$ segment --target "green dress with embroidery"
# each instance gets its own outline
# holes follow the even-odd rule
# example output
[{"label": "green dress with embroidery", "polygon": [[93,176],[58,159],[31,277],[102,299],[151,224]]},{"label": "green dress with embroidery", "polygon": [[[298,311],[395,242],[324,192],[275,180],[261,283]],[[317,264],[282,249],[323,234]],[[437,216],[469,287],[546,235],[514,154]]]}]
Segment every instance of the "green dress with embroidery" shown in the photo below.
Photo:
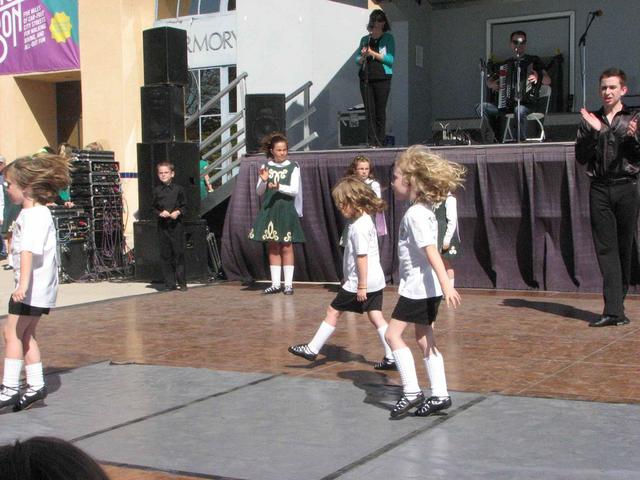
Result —
[{"label": "green dress with embroidery", "polygon": [[[261,242],[304,243],[305,239],[301,226],[298,214],[295,207],[295,197],[273,189],[267,189],[263,198],[263,203],[251,230],[249,234],[250,239]],[[269,182],[289,186],[293,172],[296,167],[296,163],[290,162],[287,166],[282,166],[275,164],[267,164],[269,175]]]}]

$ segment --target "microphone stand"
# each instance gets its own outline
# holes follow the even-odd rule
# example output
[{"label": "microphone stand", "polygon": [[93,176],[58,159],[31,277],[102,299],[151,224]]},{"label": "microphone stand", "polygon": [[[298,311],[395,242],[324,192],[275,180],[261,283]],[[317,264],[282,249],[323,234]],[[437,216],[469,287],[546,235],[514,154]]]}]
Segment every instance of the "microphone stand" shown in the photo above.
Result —
[{"label": "microphone stand", "polygon": [[481,125],[484,118],[484,104],[485,84],[485,65],[482,59],[480,59],[480,109]]},{"label": "microphone stand", "polygon": [[587,33],[590,27],[597,16],[597,12],[590,12],[591,17],[589,20],[586,28],[579,40],[579,43],[581,55],[581,68],[582,94],[583,98],[582,107],[586,109],[586,41]]},{"label": "microphone stand", "polygon": [[517,143],[520,143],[521,135],[521,100],[522,96],[521,79],[521,58],[520,53],[518,47],[515,50],[516,55],[515,59],[516,63],[516,70],[517,74],[516,81],[516,110],[517,132]]}]

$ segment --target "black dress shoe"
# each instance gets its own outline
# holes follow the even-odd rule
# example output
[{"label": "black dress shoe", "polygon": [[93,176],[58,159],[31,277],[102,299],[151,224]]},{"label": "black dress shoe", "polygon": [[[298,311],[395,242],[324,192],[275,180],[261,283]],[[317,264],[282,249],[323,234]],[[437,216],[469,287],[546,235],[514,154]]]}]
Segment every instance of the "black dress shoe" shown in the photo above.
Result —
[{"label": "black dress shoe", "polygon": [[20,396],[18,388],[8,387],[4,385],[0,385],[0,393],[2,393],[3,397],[6,397],[5,400],[0,400],[0,409],[9,406],[14,406],[18,401]]},{"label": "black dress shoe", "polygon": [[32,386],[27,385],[27,389],[20,398],[15,404],[13,410],[17,412],[17,411],[29,409],[34,403],[40,400],[44,400],[48,394],[46,385],[44,385],[40,388],[36,390],[31,387]]},{"label": "black dress shoe", "polygon": [[182,284],[177,286],[177,290],[182,291],[187,291],[188,288],[186,284]]},{"label": "black dress shoe", "polygon": [[312,352],[308,346],[308,344],[301,344],[288,347],[288,351],[293,354],[300,357],[304,358],[309,361],[313,361],[317,358],[317,354]]},{"label": "black dress shoe", "polygon": [[428,416],[438,411],[448,409],[452,404],[450,396],[442,397],[432,396],[425,400],[418,408],[415,413],[416,416]]},{"label": "black dress shoe", "polygon": [[625,325],[630,323],[630,320],[625,316],[621,317],[608,315],[603,315],[600,319],[590,323],[589,327],[595,327],[616,326]]},{"label": "black dress shoe", "polygon": [[397,366],[395,360],[391,359],[389,359],[385,356],[386,357],[383,357],[382,361],[374,363],[374,369],[377,370],[397,370]]}]

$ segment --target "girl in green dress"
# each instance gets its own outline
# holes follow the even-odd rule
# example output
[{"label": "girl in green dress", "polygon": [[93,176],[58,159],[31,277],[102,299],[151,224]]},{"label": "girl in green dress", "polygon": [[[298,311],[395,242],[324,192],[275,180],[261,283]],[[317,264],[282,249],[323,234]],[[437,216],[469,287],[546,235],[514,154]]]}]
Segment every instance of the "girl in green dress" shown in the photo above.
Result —
[{"label": "girl in green dress", "polygon": [[[288,160],[288,141],[282,133],[274,133],[263,140],[263,150],[270,161],[260,167],[257,188],[258,195],[264,195],[262,206],[249,234],[249,238],[256,241],[267,242],[270,271],[272,284],[262,293],[271,294],[282,292],[286,295],[293,295],[294,253],[292,243],[301,243],[305,241],[299,218],[302,214],[302,198],[299,165]],[[281,275],[284,271],[284,290],[281,286]]]}]

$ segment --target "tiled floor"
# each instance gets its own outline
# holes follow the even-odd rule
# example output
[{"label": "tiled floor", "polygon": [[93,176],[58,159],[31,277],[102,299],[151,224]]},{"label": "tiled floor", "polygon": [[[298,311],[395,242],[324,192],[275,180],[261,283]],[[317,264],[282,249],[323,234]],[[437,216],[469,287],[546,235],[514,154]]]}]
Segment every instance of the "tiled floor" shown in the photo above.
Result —
[{"label": "tiled floor", "polygon": [[[400,385],[397,372],[381,374],[373,371],[372,364],[383,356],[376,331],[363,316],[345,313],[329,343],[315,362],[310,363],[288,354],[287,345],[310,340],[335,293],[335,286],[298,286],[294,296],[261,296],[259,287],[245,287],[236,282],[191,289],[186,292],[171,292],[125,298],[57,309],[40,323],[39,336],[45,365],[49,373],[103,361],[203,368],[224,371],[285,374],[313,379],[347,381],[364,390],[371,382]],[[600,295],[502,291],[461,290],[463,304],[455,311],[442,307],[436,325],[438,344],[444,355],[449,388],[454,391],[626,403],[640,403],[640,305],[636,296],[627,298],[627,314],[633,321],[628,327],[588,328],[588,322],[600,312],[602,301]],[[151,472],[116,466],[106,466],[113,479],[170,479],[187,478],[160,472]],[[385,290],[384,314],[388,318],[398,297],[394,288]],[[418,361],[418,373],[423,379],[426,372]]]}]

